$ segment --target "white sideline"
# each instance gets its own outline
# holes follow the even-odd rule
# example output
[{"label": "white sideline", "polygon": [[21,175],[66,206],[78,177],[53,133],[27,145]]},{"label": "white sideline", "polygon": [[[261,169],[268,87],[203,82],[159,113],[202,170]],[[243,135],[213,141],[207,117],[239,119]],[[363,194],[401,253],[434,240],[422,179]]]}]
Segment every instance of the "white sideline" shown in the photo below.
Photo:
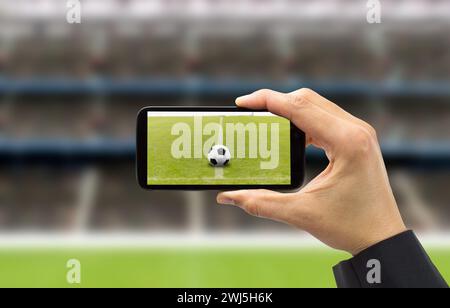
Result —
[{"label": "white sideline", "polygon": [[[303,233],[297,234],[226,234],[192,235],[181,234],[129,233],[115,233],[111,234],[97,233],[78,234],[26,233],[15,233],[13,234],[0,234],[0,251],[4,248],[113,248],[223,248],[238,248],[242,249],[249,248],[260,248],[273,247],[299,249],[313,248],[316,249],[329,249],[311,236]],[[443,233],[424,233],[417,235],[426,248],[450,248],[450,232]]]}]

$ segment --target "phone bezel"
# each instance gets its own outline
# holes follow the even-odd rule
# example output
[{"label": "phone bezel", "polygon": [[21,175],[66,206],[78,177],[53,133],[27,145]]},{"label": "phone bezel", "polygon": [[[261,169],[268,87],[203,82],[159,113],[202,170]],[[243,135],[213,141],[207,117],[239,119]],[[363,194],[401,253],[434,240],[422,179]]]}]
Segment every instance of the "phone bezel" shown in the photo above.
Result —
[{"label": "phone bezel", "polygon": [[267,112],[267,110],[251,110],[233,106],[224,106],[218,107],[214,106],[202,107],[190,107],[184,106],[180,107],[168,106],[150,106],[140,110],[137,117],[136,142],[136,169],[138,182],[141,187],[148,190],[224,190],[247,189],[259,189],[282,190],[294,190],[300,188],[303,183],[305,175],[305,134],[291,123],[291,185],[259,185],[253,184],[245,185],[222,185],[203,185],[199,184],[193,185],[151,185],[147,184],[147,142],[148,134],[147,130],[148,112],[153,111],[172,111],[176,112],[183,111],[215,112],[219,111],[230,112],[248,111],[257,112]]}]

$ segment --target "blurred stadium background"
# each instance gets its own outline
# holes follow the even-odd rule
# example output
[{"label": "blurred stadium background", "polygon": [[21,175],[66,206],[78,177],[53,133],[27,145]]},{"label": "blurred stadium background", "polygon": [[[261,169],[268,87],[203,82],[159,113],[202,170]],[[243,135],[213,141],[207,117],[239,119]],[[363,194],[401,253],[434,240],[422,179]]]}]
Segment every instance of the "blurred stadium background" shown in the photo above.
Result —
[{"label": "blurred stadium background", "polygon": [[[236,96],[261,88],[288,91],[303,87],[313,88],[377,128],[396,197],[407,224],[417,231],[443,274],[450,280],[450,0],[382,0],[383,24],[371,25],[366,22],[366,1],[360,0],[126,0],[82,0],[82,24],[70,25],[65,20],[66,0],[0,0],[0,286],[67,286],[65,262],[70,258],[79,258],[83,267],[82,286],[265,287],[335,286],[330,266],[350,256],[325,248],[301,232],[279,224],[249,217],[237,209],[216,206],[214,192],[144,192],[136,184],[134,168],[135,116],[140,108],[149,105],[232,105]],[[308,148],[308,178],[312,178],[326,163],[323,152]]]}]

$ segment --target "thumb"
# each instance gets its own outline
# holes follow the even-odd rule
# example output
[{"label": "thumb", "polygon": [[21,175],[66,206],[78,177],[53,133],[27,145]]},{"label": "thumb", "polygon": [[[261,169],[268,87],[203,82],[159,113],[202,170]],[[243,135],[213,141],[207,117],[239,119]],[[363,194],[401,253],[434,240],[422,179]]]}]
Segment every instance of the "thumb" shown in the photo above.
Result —
[{"label": "thumb", "polygon": [[287,222],[292,215],[292,207],[289,199],[289,195],[267,190],[239,190],[241,191],[222,192],[217,197],[217,202],[220,204],[234,205],[241,208],[251,215],[258,217],[266,218],[283,222]]}]

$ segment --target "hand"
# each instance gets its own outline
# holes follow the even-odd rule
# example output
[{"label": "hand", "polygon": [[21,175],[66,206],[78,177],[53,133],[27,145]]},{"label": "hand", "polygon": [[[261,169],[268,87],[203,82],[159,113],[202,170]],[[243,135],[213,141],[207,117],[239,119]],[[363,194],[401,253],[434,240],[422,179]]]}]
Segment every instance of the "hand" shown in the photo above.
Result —
[{"label": "hand", "polygon": [[302,89],[292,93],[285,94],[267,90],[262,90],[236,100],[237,105],[251,109],[266,109],[273,113],[291,120],[295,125],[306,133],[308,143],[325,150],[329,163],[326,169],[302,189],[295,193],[281,193],[264,190],[246,190],[220,193],[217,198],[218,203],[236,205],[252,215],[287,223],[308,232],[330,247],[346,251],[354,255],[371,246],[406,230],[391,189],[375,131],[370,125],[348,113],[333,103],[308,89]]}]

